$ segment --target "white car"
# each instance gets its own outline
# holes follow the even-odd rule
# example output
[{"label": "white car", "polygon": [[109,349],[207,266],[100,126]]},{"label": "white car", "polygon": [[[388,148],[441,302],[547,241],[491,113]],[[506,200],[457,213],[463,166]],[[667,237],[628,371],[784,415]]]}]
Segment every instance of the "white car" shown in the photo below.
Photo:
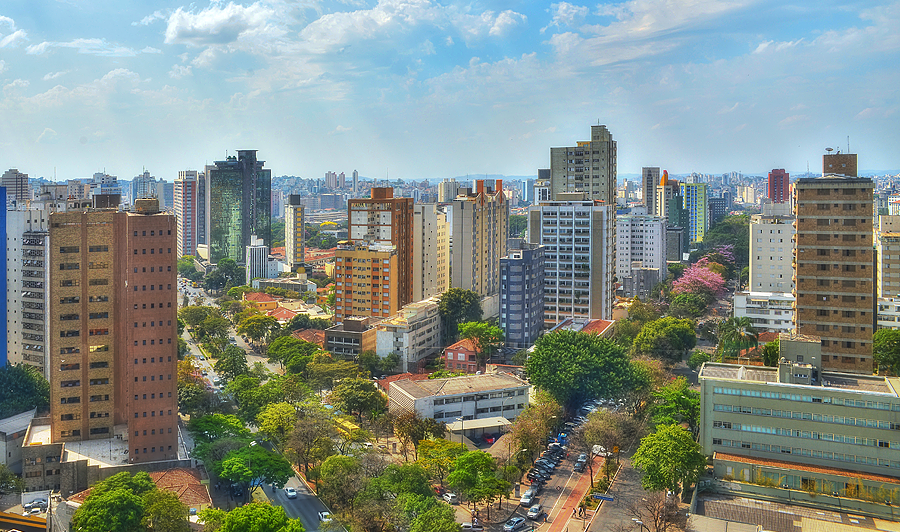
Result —
[{"label": "white car", "polygon": [[296,499],[297,497],[297,492],[295,488],[291,487],[285,487],[284,490],[285,494],[288,499]]},{"label": "white car", "polygon": [[332,517],[329,511],[322,511],[318,513],[319,521],[323,523],[328,523],[332,521]]},{"label": "white car", "polygon": [[444,501],[450,504],[458,504],[458,497],[456,494],[447,492],[449,493],[444,493],[442,497]]}]

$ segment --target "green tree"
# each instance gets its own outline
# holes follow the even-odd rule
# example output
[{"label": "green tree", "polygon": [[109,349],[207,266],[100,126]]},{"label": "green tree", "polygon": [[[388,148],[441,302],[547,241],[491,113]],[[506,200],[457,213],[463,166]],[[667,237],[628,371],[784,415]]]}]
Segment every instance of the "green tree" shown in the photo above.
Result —
[{"label": "green tree", "polygon": [[24,363],[14,365],[7,365],[0,368],[0,418],[6,418],[36,408],[41,411],[49,408],[50,392],[50,384],[37,369]]},{"label": "green tree", "polygon": [[242,483],[247,489],[249,498],[249,492],[264,484],[272,484],[279,488],[283,486],[294,474],[290,462],[281,455],[267,449],[262,445],[254,445],[250,444],[230,451],[220,463],[213,463],[212,467],[218,476],[227,480]]},{"label": "green tree", "polygon": [[342,379],[333,390],[331,394],[332,404],[344,413],[356,415],[358,420],[371,414],[384,411],[387,406],[387,399],[375,386],[371,380],[355,377]]},{"label": "green tree", "polygon": [[24,491],[24,480],[12,472],[6,464],[0,464],[0,498],[9,494],[18,494]]},{"label": "green tree", "polygon": [[260,431],[264,434],[279,447],[284,443],[287,437],[293,430],[297,417],[297,413],[294,406],[285,402],[267,404],[257,418],[257,425]]},{"label": "green tree", "polygon": [[462,443],[454,442],[441,438],[431,440],[424,440],[420,442],[418,449],[418,455],[417,462],[428,471],[433,479],[437,479],[442,487],[445,477],[450,471],[455,462],[456,458],[467,451],[466,447]]},{"label": "green tree", "polygon": [[456,522],[456,515],[454,509],[450,506],[446,504],[437,504],[421,514],[417,515],[410,525],[409,532],[460,532],[463,526]]},{"label": "green tree", "polygon": [[190,532],[191,528],[188,519],[189,512],[187,506],[182,503],[174,492],[156,489],[144,495],[144,511],[141,523],[150,531],[167,532]]},{"label": "green tree", "polygon": [[654,404],[652,408],[652,420],[655,425],[667,425],[687,423],[694,432],[698,428],[700,413],[700,397],[699,392],[692,390],[686,378],[679,376],[653,393],[654,399]]},{"label": "green tree", "polygon": [[459,456],[454,463],[453,471],[447,478],[449,485],[466,496],[474,504],[484,501],[489,503],[495,498],[509,492],[510,483],[497,477],[496,473],[497,467],[493,457],[484,451],[477,450],[467,452]]},{"label": "green tree", "polygon": [[320,479],[318,483],[318,494],[330,507],[345,511],[352,512],[355,499],[362,488],[363,480],[359,459],[351,456],[337,455],[332,455],[323,462],[320,468]]},{"label": "green tree", "polygon": [[272,332],[278,328],[278,323],[276,318],[260,314],[247,317],[237,325],[237,332],[242,335],[246,335],[255,342],[266,340]]},{"label": "green tree", "polygon": [[559,402],[546,390],[538,389],[532,400],[513,422],[510,432],[510,436],[515,443],[515,447],[510,449],[512,455],[521,458],[525,456],[523,451],[527,451],[530,457],[534,457],[544,448],[544,444],[552,428],[560,423],[563,417],[563,411]]},{"label": "green tree", "polygon": [[223,378],[226,382],[232,381],[239,376],[248,373],[249,369],[247,362],[246,352],[242,349],[234,345],[228,345],[216,361],[213,367],[217,374]]},{"label": "green tree", "polygon": [[880,329],[874,334],[873,341],[873,354],[875,362],[880,369],[885,368],[894,376],[900,375],[900,330],[888,329]]},{"label": "green tree", "polygon": [[374,351],[368,350],[360,353],[357,360],[361,374],[377,375],[379,370],[379,365],[380,359]]},{"label": "green tree", "polygon": [[216,413],[204,416],[192,418],[188,424],[188,428],[191,432],[195,440],[202,442],[211,442],[223,438],[250,438],[250,432],[245,426],[241,419],[236,416]]},{"label": "green tree", "polygon": [[450,288],[440,296],[438,307],[442,321],[443,333],[446,337],[445,343],[453,343],[457,340],[458,326],[462,322],[481,321],[483,312],[481,307],[480,298],[476,292],[459,288]]},{"label": "green tree", "polygon": [[186,255],[177,260],[177,268],[178,274],[184,277],[188,277],[191,274],[196,272],[194,264],[195,256]]},{"label": "green tree", "polygon": [[646,324],[635,339],[632,348],[632,354],[636,356],[642,355],[673,360],[680,360],[685,351],[692,349],[696,344],[696,336],[694,330],[694,325],[691,320],[672,317],[665,317]]},{"label": "green tree", "polygon": [[623,349],[609,340],[590,334],[571,331],[560,331],[545,335],[537,341],[533,352],[525,366],[532,384],[549,392],[567,411],[572,412],[586,399],[596,397],[615,397],[634,385],[634,375],[629,358]]},{"label": "green tree", "polygon": [[235,508],[223,516],[218,532],[306,532],[299,519],[289,519],[283,507],[259,502],[251,502],[251,503]]},{"label": "green tree", "polygon": [[699,444],[695,442],[690,432],[677,425],[660,425],[656,432],[643,438],[640,446],[632,457],[633,464],[643,472],[641,484],[644,489],[650,491],[668,490],[678,494],[682,487],[686,489],[694,483],[705,466],[706,460],[701,451]]},{"label": "green tree", "polygon": [[303,466],[305,475],[309,478],[310,466],[314,467],[333,454],[337,433],[333,421],[320,409],[304,411],[298,419],[287,443],[286,454],[299,466]]},{"label": "green tree", "polygon": [[72,518],[71,529],[75,532],[144,532],[142,521],[145,508],[143,498],[125,489],[117,489],[98,494],[91,494],[76,511]]},{"label": "green tree", "polygon": [[693,352],[689,359],[687,363],[688,367],[692,369],[696,369],[700,367],[704,363],[710,361],[711,358],[709,354],[703,351],[697,351]]},{"label": "green tree", "polygon": [[778,338],[775,339],[767,343],[763,346],[762,353],[763,361],[766,366],[774,367],[777,366],[780,356],[780,342]]},{"label": "green tree", "polygon": [[758,336],[749,317],[732,317],[725,320],[719,324],[719,337],[722,343],[722,352],[734,356],[739,356],[743,350],[748,348],[757,347],[758,343]]},{"label": "green tree", "polygon": [[458,328],[458,338],[470,340],[474,345],[476,353],[476,357],[479,367],[484,367],[487,361],[498,351],[504,340],[504,332],[501,328],[478,321],[474,322],[459,323]]},{"label": "green tree", "polygon": [[527,228],[527,215],[509,215],[508,228],[509,238],[524,238]]},{"label": "green tree", "polygon": [[392,352],[379,359],[378,369],[382,372],[386,373],[390,373],[394,372],[396,368],[400,365],[401,361],[401,357],[397,352]]},{"label": "green tree", "polygon": [[226,386],[226,390],[232,395],[239,406],[238,415],[247,423],[255,423],[260,413],[267,404],[284,401],[285,396],[278,379],[272,379],[263,384],[258,378],[250,375],[240,375]]},{"label": "green tree", "polygon": [[327,353],[321,352],[313,356],[313,360],[306,365],[306,371],[308,375],[308,380],[311,386],[318,390],[329,389],[333,387],[335,383],[347,378],[352,378],[358,376],[358,365],[354,362],[348,361],[336,360]]},{"label": "green tree", "polygon": [[192,328],[199,326],[211,313],[216,312],[213,307],[195,305],[191,305],[181,308],[178,312],[178,318]]},{"label": "green tree", "polygon": [[670,304],[669,309],[670,315],[680,318],[696,318],[702,315],[706,310],[707,306],[705,300],[701,297],[694,294],[686,293],[675,296]]},{"label": "green tree", "polygon": [[446,425],[431,418],[422,418],[417,411],[405,411],[394,417],[394,431],[401,443],[405,455],[408,445],[412,445],[418,458],[418,447],[421,441],[429,437],[442,438],[446,433]]}]

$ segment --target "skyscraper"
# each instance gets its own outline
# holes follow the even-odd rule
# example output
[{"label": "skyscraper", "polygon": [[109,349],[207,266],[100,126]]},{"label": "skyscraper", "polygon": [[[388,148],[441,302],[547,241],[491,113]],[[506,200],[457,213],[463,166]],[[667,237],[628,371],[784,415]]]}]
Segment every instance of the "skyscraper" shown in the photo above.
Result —
[{"label": "skyscraper", "polygon": [[[823,368],[869,374],[873,371],[872,340],[876,319],[875,276],[873,254],[873,200],[874,184],[871,179],[829,174],[829,162],[839,165],[844,163],[825,159],[822,178],[799,178],[794,184],[793,194],[796,231],[794,257],[795,333],[821,337]],[[841,170],[850,171],[847,166],[835,166]],[[855,173],[855,154],[852,169]]]},{"label": "skyscraper", "polygon": [[656,191],[660,181],[660,167],[642,167],[642,191],[643,203],[646,208],[647,214],[653,215],[657,212],[656,203]]},{"label": "skyscraper", "polygon": [[287,203],[285,206],[285,259],[291,271],[297,271],[299,267],[303,265],[305,261],[305,209],[300,195],[296,195],[290,194],[287,199]]},{"label": "skyscraper", "polygon": [[271,245],[271,169],[263,169],[264,161],[257,160],[256,150],[239,150],[237,156],[230,156],[207,167],[207,179],[208,189],[207,212],[210,254],[209,261],[215,265],[221,258],[229,258],[243,264],[245,247],[250,244],[251,235],[255,235],[267,245]]},{"label": "skyscraper", "polygon": [[517,238],[510,238],[508,244],[508,255],[500,259],[501,278],[499,327],[505,332],[505,344],[510,347],[524,349],[532,346],[543,330],[544,310],[544,248],[539,244],[529,243]]},{"label": "skyscraper", "polygon": [[[132,204],[137,199],[154,197],[161,198],[162,194],[162,190],[157,189],[157,182],[154,176],[150,175],[149,171],[145,170],[142,174],[133,178],[131,186],[131,200]],[[165,204],[161,202],[161,207]]]},{"label": "skyscraper", "polygon": [[446,213],[435,204],[416,204],[412,207],[414,211],[413,228],[413,302],[421,301],[435,295],[440,295],[450,287],[450,229]]},{"label": "skyscraper", "polygon": [[199,173],[195,170],[179,171],[178,177],[174,183],[174,211],[177,227],[177,258],[194,255],[198,241],[198,213],[199,197],[198,193]]},{"label": "skyscraper", "polygon": [[790,195],[789,174],[783,169],[774,169],[768,173],[767,197],[774,203],[784,203],[790,201]]},{"label": "skyscraper", "polygon": [[[0,179],[0,186],[6,189],[6,194],[13,198],[19,205],[22,205],[31,198],[28,178],[28,174],[22,173],[13,168],[6,171]],[[6,201],[6,195],[2,198]]]},{"label": "skyscraper", "polygon": [[[661,217],[646,215],[621,215],[616,217],[616,275],[619,281],[623,283],[625,278],[632,277],[634,269],[656,269],[656,282],[663,281],[668,273],[666,262],[666,219]],[[637,294],[630,294],[626,292],[626,297],[632,297]]]},{"label": "skyscraper", "polygon": [[702,242],[709,226],[708,221],[709,210],[708,203],[708,185],[705,183],[681,183],[680,188],[681,195],[683,196],[684,208],[688,213],[690,223],[689,228],[690,242],[695,243]]},{"label": "skyscraper", "polygon": [[130,462],[153,462],[177,457],[177,343],[176,230],[174,216],[159,212],[157,199],[136,200],[133,212],[119,212],[115,208],[72,211],[50,215],[50,295],[50,331],[51,441],[60,442],[114,438],[128,440]]},{"label": "skyscraper", "polygon": [[794,219],[788,202],[763,204],[763,213],[751,215],[750,236],[749,292],[793,292],[793,253]]},{"label": "skyscraper", "polygon": [[461,188],[458,195],[452,202],[452,215],[451,286],[474,291],[480,296],[499,294],[499,259],[507,254],[509,207],[502,189],[502,180],[497,180],[494,190],[482,180],[477,180],[475,190]]},{"label": "skyscraper", "polygon": [[438,203],[449,203],[455,199],[459,190],[459,183],[454,179],[448,179],[444,178],[438,185]]},{"label": "skyscraper", "polygon": [[544,246],[544,326],[552,326],[568,318],[579,319],[611,319],[614,292],[615,256],[615,206],[596,201],[584,200],[582,193],[562,193],[559,200],[544,202],[529,209],[528,241]]},{"label": "skyscraper", "polygon": [[359,179],[359,174],[357,170],[354,170],[352,174],[352,191],[354,195],[359,192],[358,191]]},{"label": "skyscraper", "polygon": [[587,199],[601,201],[609,205],[616,206],[617,166],[617,145],[605,125],[593,125],[591,129],[591,141],[578,141],[575,147],[559,147],[551,148],[550,159],[550,191],[552,198],[556,201],[558,194],[568,192],[584,192]]},{"label": "skyscraper", "polygon": [[399,306],[403,306],[413,301],[413,198],[395,198],[391,187],[381,188],[372,188],[370,198],[354,199],[348,201],[348,238],[357,243],[393,244],[396,248],[398,274],[397,272]]}]

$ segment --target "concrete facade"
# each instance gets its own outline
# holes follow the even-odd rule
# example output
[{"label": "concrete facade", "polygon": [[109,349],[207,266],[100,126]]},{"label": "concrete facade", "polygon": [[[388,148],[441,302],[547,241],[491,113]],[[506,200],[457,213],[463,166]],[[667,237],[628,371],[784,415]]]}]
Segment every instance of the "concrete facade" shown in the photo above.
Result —
[{"label": "concrete facade", "polygon": [[656,203],[656,188],[659,184],[660,180],[660,167],[643,167],[641,172],[642,180],[642,199],[643,203],[646,208],[646,212],[652,214],[657,212]]},{"label": "concrete facade", "polygon": [[376,352],[376,329],[370,323],[369,319],[364,317],[348,317],[341,323],[325,330],[325,350],[340,357],[354,359],[361,353],[367,351]]},{"label": "concrete facade", "polygon": [[399,380],[391,383],[389,390],[389,408],[390,412],[415,411],[425,418],[431,418],[449,423],[460,417],[465,421],[497,417],[513,420],[529,403],[530,387],[528,383],[508,374],[497,373],[440,379],[416,380]]},{"label": "concrete facade", "polygon": [[763,213],[752,215],[750,226],[750,258],[749,282],[752,292],[792,292],[794,287],[793,275],[794,219],[789,209],[789,203],[768,203],[763,206]]},{"label": "concrete facade", "polygon": [[885,232],[879,231],[876,235],[877,278],[876,282],[878,298],[892,298],[900,296],[900,232]]},{"label": "concrete facade", "polygon": [[376,319],[383,319],[393,315],[399,310],[399,279],[402,275],[399,266],[399,258],[395,246],[380,244],[354,244],[346,241],[339,243],[335,256],[335,322],[340,323],[349,317],[371,316]]},{"label": "concrete facade", "polygon": [[510,239],[508,246],[509,254],[501,259],[500,266],[501,288],[500,292],[499,327],[504,330],[506,346],[521,349],[531,347],[543,331],[544,309],[544,276],[545,258],[543,245],[524,242],[522,239]]},{"label": "concrete facade", "polygon": [[793,321],[794,312],[793,307],[795,299],[792,293],[752,291],[750,292],[735,292],[733,300],[733,311],[734,317],[745,317],[749,318],[757,332],[791,332],[794,326]]},{"label": "concrete facade", "polygon": [[576,192],[583,193],[586,199],[599,201],[611,206],[616,206],[617,168],[617,145],[606,125],[591,125],[591,139],[587,141],[578,141],[575,146],[565,147],[554,147],[550,149],[550,192],[552,201],[560,200],[559,194]]},{"label": "concrete facade", "polygon": [[177,241],[178,257],[195,255],[198,243],[198,233],[200,216],[198,208],[200,204],[199,185],[203,174],[194,170],[179,171],[178,177],[174,183],[174,212],[177,228]]},{"label": "concrete facade", "polygon": [[413,211],[413,301],[418,302],[443,293],[450,287],[450,225],[447,220],[447,214],[436,204],[415,204]]},{"label": "concrete facade", "polygon": [[290,270],[296,272],[305,262],[305,207],[302,203],[301,196],[292,194],[288,196],[285,208],[285,260]]},{"label": "concrete facade", "polygon": [[428,299],[407,305],[394,315],[376,325],[376,355],[384,357],[391,353],[398,353],[401,358],[401,371],[415,373],[423,370],[426,360],[441,351],[442,346],[441,342],[442,324],[438,308],[439,297],[435,296]]},{"label": "concrete facade", "polygon": [[[667,246],[666,219],[661,217],[646,215],[621,215],[616,217],[616,275],[620,283],[625,283],[624,279],[632,276],[634,267],[645,269],[651,268],[657,270],[657,282],[664,280],[667,273],[666,262]],[[635,295],[626,293],[626,298]]]},{"label": "concrete facade", "polygon": [[502,188],[502,180],[496,180],[496,185],[493,189],[482,180],[477,180],[475,189],[461,188],[458,196],[452,201],[452,215],[451,286],[473,291],[482,297],[498,294],[500,286],[499,273],[500,258],[507,254],[509,207]]},{"label": "concrete facade", "polygon": [[689,230],[691,243],[698,243],[703,241],[705,234],[709,227],[708,214],[709,214],[708,199],[708,185],[705,183],[681,183],[680,187],[680,191],[683,198],[683,205],[688,214],[689,220]]}]

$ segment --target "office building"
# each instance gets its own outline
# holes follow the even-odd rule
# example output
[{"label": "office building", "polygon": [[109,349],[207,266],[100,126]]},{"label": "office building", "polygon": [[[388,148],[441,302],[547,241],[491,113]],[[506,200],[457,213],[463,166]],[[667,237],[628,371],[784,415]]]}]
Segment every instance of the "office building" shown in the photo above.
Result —
[{"label": "office building", "polygon": [[[162,190],[158,190],[158,183],[154,176],[150,175],[150,172],[145,170],[142,174],[137,176],[132,179],[130,195],[130,199],[133,205],[135,200],[145,198],[158,198],[161,200],[162,194]],[[165,205],[161,202],[161,207]]]},{"label": "office building", "polygon": [[370,316],[376,319],[384,319],[396,313],[400,308],[398,295],[400,280],[399,257],[395,246],[386,244],[344,241],[339,244],[335,253],[335,323],[342,323],[345,318]]},{"label": "office building", "polygon": [[448,179],[444,178],[438,185],[438,203],[448,203],[454,200],[458,194],[460,186],[458,182],[454,179]]},{"label": "office building", "polygon": [[[616,265],[616,276],[621,284],[625,285],[625,279],[632,277],[634,269],[653,269],[656,273],[657,278],[633,286],[640,287],[649,284],[653,285],[665,279],[667,272],[666,255],[667,251],[666,238],[666,219],[658,216],[642,215],[621,215],[616,217],[616,251],[615,255]],[[625,297],[634,297],[635,295],[626,290]],[[651,285],[647,290],[653,289]]]},{"label": "office building", "polygon": [[647,211],[648,214],[666,218],[666,261],[682,261],[685,253],[689,252],[690,235],[689,231],[690,221],[690,216],[684,204],[680,183],[674,179],[669,179],[667,171],[664,171],[656,188],[656,200],[654,205],[655,211]]},{"label": "office building", "polygon": [[522,181],[521,196],[520,196],[522,201],[527,204],[534,204],[534,195],[535,179],[526,179]]},{"label": "office building", "polygon": [[354,316],[355,317],[345,317],[343,321],[325,330],[325,338],[324,349],[330,353],[334,354],[346,359],[356,360],[362,352],[374,352],[376,348],[376,336],[377,332],[370,318]]},{"label": "office building", "polygon": [[657,212],[656,203],[657,196],[656,192],[660,182],[660,167],[643,167],[641,172],[642,176],[642,201],[648,214],[653,214]]},{"label": "office building", "polygon": [[599,319],[611,319],[614,292],[615,258],[615,207],[590,200],[576,199],[583,194],[562,194],[563,200],[542,203],[529,209],[528,241],[544,246],[544,317],[545,327],[550,327],[568,318],[584,320]]},{"label": "office building", "polygon": [[794,287],[793,273],[794,219],[789,202],[783,203],[764,203],[761,214],[752,214],[750,225],[750,246],[749,285],[752,292],[792,292]]},{"label": "office building", "polygon": [[442,322],[438,308],[439,296],[434,296],[422,301],[415,302],[401,308],[399,312],[382,321],[376,325],[376,354],[382,358],[392,353],[398,353],[401,358],[399,372],[419,373],[423,371],[427,361],[439,352],[443,346],[441,342]]},{"label": "office building", "polygon": [[794,182],[793,197],[796,228],[794,259],[794,281],[796,333],[822,337],[822,364],[825,369],[865,373],[872,373],[872,337],[875,325],[875,263],[873,255],[873,183],[870,179],[847,176],[826,175],[818,178],[801,178]]},{"label": "office building", "polygon": [[357,170],[354,170],[352,174],[352,190],[354,197],[359,191],[359,174]]},{"label": "office building", "polygon": [[677,226],[666,226],[666,255],[665,257],[667,262],[679,262],[685,260],[684,255],[688,251],[687,240],[687,233],[683,227]]},{"label": "office building", "polygon": [[128,442],[128,460],[135,464],[176,458],[178,429],[176,381],[177,345],[176,227],[173,216],[159,212],[157,199],[137,200],[131,212],[97,208],[50,215],[50,340],[50,441],[54,443],[114,438]]},{"label": "office building", "polygon": [[199,188],[204,175],[194,170],[180,171],[178,177],[174,183],[174,214],[177,226],[177,257],[188,256],[195,256],[196,248],[199,243],[198,238],[199,226],[202,219],[199,214],[199,208],[202,203],[199,192]]},{"label": "office building", "polygon": [[398,301],[394,301],[395,309],[412,302],[413,296],[413,198],[394,198],[392,187],[372,188],[370,198],[348,200],[348,228],[349,240],[356,242],[395,246],[397,265],[394,269]]},{"label": "office building", "polygon": [[768,173],[768,178],[767,195],[768,199],[774,203],[790,203],[790,186],[789,182],[790,176],[784,169],[774,169]]},{"label": "office building", "polygon": [[680,191],[683,198],[683,205],[688,214],[689,220],[689,235],[691,243],[697,243],[702,242],[708,227],[708,215],[709,211],[708,202],[708,185],[705,183],[681,183],[680,187]]},{"label": "office building", "polygon": [[709,216],[709,222],[710,226],[714,225],[726,217],[728,213],[727,198],[719,197],[717,198],[708,198]]},{"label": "office building", "polygon": [[300,195],[291,194],[287,198],[287,202],[285,206],[285,260],[290,270],[296,272],[305,263],[305,208]]},{"label": "office building", "polygon": [[448,222],[446,213],[436,204],[414,204],[413,223],[413,301],[420,301],[445,292],[450,286],[450,226]]},{"label": "office building", "polygon": [[461,188],[458,195],[452,202],[452,235],[451,286],[475,291],[480,297],[499,294],[499,270],[500,258],[507,254],[509,207],[502,189],[502,180],[497,180],[493,189],[482,180],[477,180],[475,190]]},{"label": "office building", "polygon": [[8,207],[10,200],[14,200],[17,205],[25,205],[26,202],[31,199],[31,193],[27,174],[20,172],[16,169],[12,168],[3,173],[2,177],[0,177],[0,186],[6,190],[6,194],[5,198]]},{"label": "office building", "polygon": [[509,239],[507,256],[500,258],[500,314],[499,327],[504,331],[506,346],[523,350],[533,345],[543,330],[544,318],[544,247],[539,244],[526,242],[522,239]]},{"label": "office building", "polygon": [[700,443],[705,454],[712,455],[715,478],[724,480],[717,488],[744,496],[764,495],[767,500],[802,500],[804,505],[824,505],[829,508],[859,509],[861,500],[867,500],[866,512],[891,515],[900,479],[900,440],[897,436],[900,380],[894,377],[865,376],[827,371],[819,362],[819,338],[781,333],[779,337],[781,360],[777,367],[752,366],[706,363],[700,370],[701,402]]},{"label": "office building", "polygon": [[209,263],[216,264],[223,258],[229,258],[243,264],[245,247],[250,244],[251,234],[261,238],[266,245],[271,245],[271,170],[263,168],[264,162],[257,159],[257,150],[239,150],[237,156],[231,156],[206,167],[206,206],[209,253]]},{"label": "office building", "polygon": [[157,183],[158,194],[160,201],[160,208],[168,211],[172,211],[174,207],[174,183],[165,181],[167,180],[160,179]]},{"label": "office building", "polygon": [[264,244],[262,240],[253,235],[249,244],[245,249],[245,284],[250,286],[252,279],[265,279],[269,278],[269,269],[268,265],[269,253],[269,247]]},{"label": "office building", "polygon": [[553,200],[558,200],[561,193],[579,192],[584,193],[586,199],[600,201],[612,206],[616,206],[617,168],[617,145],[605,125],[592,125],[591,130],[591,140],[577,142],[576,146],[551,148],[550,153],[550,192]]},{"label": "office building", "polygon": [[790,333],[793,329],[794,304],[795,299],[792,293],[780,291],[776,292],[766,291],[746,291],[735,293],[733,299],[733,315],[737,318],[749,318],[756,332],[780,332]]}]

